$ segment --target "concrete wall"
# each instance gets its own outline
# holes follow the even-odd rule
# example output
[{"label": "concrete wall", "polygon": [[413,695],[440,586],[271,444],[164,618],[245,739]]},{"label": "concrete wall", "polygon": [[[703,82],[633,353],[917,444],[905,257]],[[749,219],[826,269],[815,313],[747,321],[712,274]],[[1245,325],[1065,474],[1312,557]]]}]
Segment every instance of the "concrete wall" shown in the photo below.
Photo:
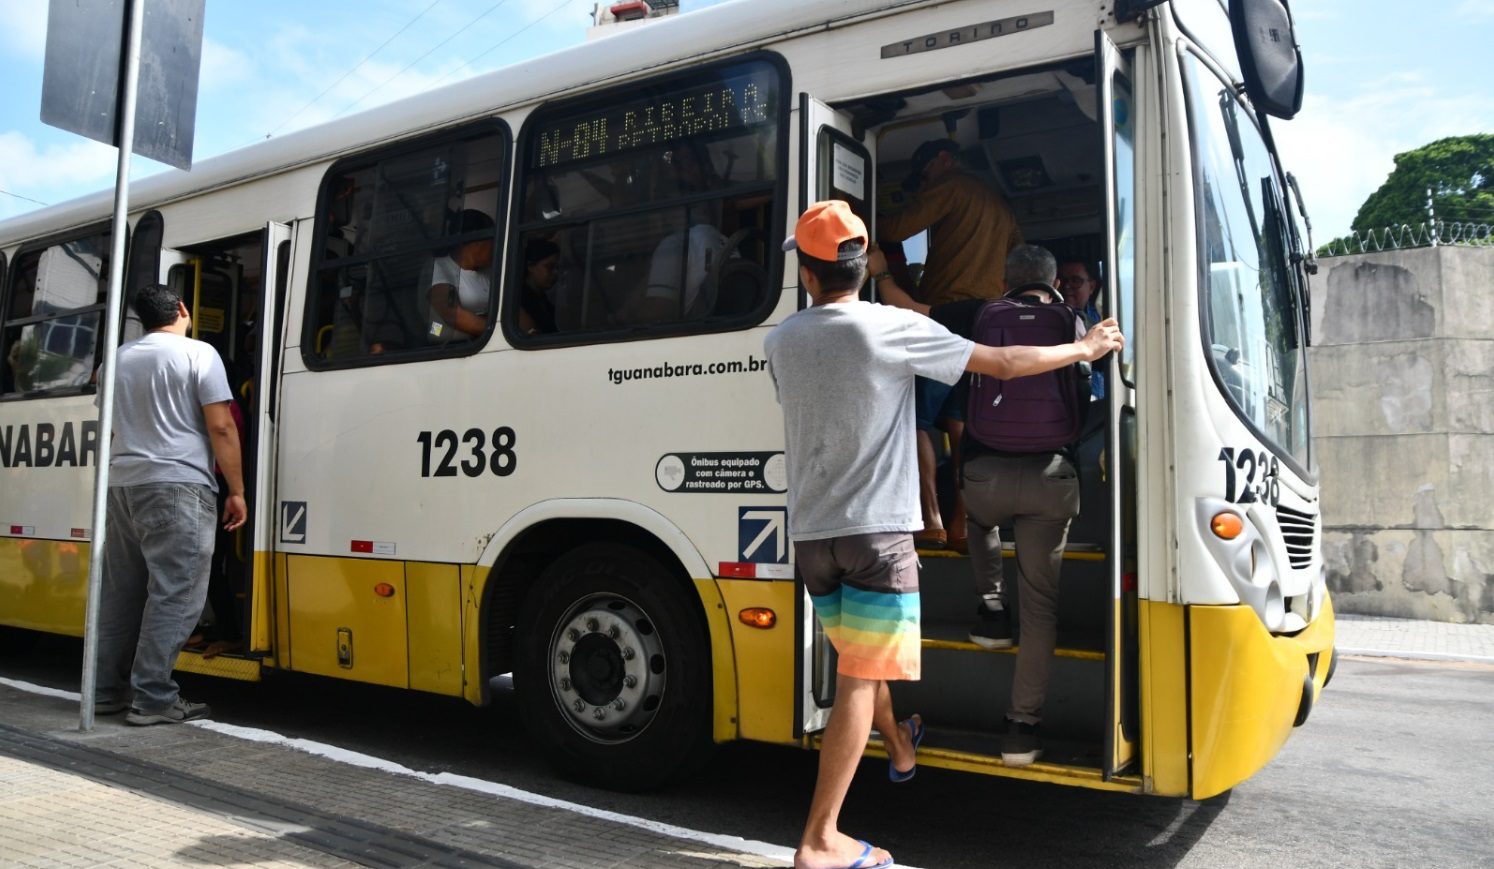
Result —
[{"label": "concrete wall", "polygon": [[1314,280],[1310,364],[1314,398],[1314,445],[1322,479],[1324,543],[1329,585],[1339,611],[1463,622],[1494,623],[1494,248],[1438,247],[1324,259]]}]

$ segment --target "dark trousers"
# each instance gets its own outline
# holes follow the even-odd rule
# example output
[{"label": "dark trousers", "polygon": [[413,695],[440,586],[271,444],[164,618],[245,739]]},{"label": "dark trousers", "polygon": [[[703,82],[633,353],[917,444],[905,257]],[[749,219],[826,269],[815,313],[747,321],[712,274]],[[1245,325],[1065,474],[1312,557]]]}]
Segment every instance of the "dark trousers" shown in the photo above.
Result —
[{"label": "dark trousers", "polygon": [[1014,456],[985,454],[966,460],[962,476],[971,558],[977,592],[984,598],[998,598],[1009,606],[1009,591],[1004,586],[999,525],[1011,524],[1019,572],[1019,619],[1020,641],[1008,718],[1033,724],[1040,720],[1056,639],[1059,577],[1069,526],[1080,507],[1079,481],[1075,466],[1061,454]]}]

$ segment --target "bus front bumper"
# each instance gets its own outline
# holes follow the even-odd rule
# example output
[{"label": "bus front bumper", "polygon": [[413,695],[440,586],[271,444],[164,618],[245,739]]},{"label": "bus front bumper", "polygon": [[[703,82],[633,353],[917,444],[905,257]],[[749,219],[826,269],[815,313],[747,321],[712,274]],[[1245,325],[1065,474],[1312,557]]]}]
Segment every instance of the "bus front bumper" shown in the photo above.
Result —
[{"label": "bus front bumper", "polygon": [[1326,596],[1317,620],[1293,636],[1272,636],[1249,606],[1192,606],[1188,608],[1190,675],[1191,791],[1194,799],[1203,799],[1221,793],[1260,770],[1280,749],[1294,727],[1303,723],[1327,681],[1334,663],[1335,618],[1331,598]]}]

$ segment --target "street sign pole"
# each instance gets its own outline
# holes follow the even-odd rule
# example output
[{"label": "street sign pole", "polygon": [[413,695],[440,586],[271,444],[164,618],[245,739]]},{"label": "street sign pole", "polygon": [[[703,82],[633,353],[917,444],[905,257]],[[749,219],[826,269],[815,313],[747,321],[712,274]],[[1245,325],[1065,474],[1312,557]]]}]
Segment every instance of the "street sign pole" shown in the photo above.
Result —
[{"label": "street sign pole", "polygon": [[134,141],[135,113],[145,0],[128,0],[125,33],[123,75],[118,117],[119,132],[117,172],[111,242],[110,276],[106,307],[106,323],[99,382],[99,449],[97,455],[84,635],[84,648],[79,729],[84,732],[93,731],[95,691],[97,675],[98,631],[103,556],[106,543],[106,522],[115,384],[115,364],[120,327],[126,245],[129,173]]}]

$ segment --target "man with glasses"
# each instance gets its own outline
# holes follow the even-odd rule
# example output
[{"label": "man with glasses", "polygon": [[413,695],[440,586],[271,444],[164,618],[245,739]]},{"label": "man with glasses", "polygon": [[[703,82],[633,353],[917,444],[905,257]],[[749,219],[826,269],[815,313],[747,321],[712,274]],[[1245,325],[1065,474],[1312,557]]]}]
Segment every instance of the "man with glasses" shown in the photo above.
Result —
[{"label": "man with glasses", "polygon": [[[1075,310],[1087,326],[1092,326],[1102,320],[1094,300],[1094,294],[1098,287],[1097,272],[1086,259],[1068,258],[1058,264],[1058,289],[1062,294],[1064,303]],[[1104,399],[1104,373],[1097,370],[1091,373],[1091,392],[1094,399]]]},{"label": "man with glasses", "polygon": [[1099,313],[1092,299],[1099,282],[1094,278],[1095,273],[1088,262],[1080,259],[1067,259],[1058,264],[1058,278],[1060,291],[1066,304],[1080,314],[1088,326],[1100,321]]}]

